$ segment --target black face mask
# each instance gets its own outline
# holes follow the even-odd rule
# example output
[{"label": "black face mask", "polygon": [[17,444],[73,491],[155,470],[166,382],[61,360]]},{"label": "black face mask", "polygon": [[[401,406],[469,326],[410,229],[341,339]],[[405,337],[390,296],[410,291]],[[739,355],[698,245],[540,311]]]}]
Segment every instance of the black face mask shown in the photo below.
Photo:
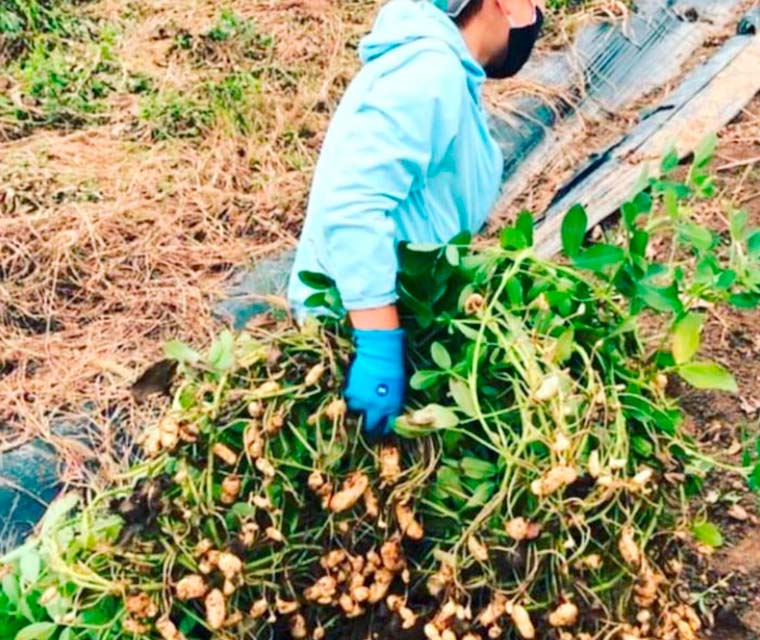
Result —
[{"label": "black face mask", "polygon": [[484,67],[487,77],[494,79],[503,79],[516,75],[525,64],[529,58],[539,34],[543,21],[543,15],[540,9],[536,7],[536,19],[534,23],[523,27],[510,29],[508,43],[503,52],[493,61]]}]

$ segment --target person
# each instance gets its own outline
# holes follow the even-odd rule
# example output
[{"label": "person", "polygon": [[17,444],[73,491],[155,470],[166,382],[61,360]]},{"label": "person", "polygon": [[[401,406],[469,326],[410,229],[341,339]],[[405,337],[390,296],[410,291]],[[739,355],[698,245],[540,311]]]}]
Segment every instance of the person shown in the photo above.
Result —
[{"label": "person", "polygon": [[315,171],[306,217],[288,286],[288,299],[298,319],[315,312],[304,305],[313,292],[298,276],[303,271],[322,273],[333,279],[354,330],[355,356],[348,373],[345,395],[350,409],[364,414],[363,428],[373,438],[385,434],[402,410],[406,385],[404,335],[396,308],[397,248],[398,242],[445,243],[461,231],[479,231],[498,197],[504,165],[502,152],[490,134],[480,91],[486,77],[500,79],[515,75],[527,61],[542,25],[541,8],[532,0],[443,0],[441,8],[424,0],[392,0],[380,12],[371,33],[362,40],[359,52],[363,67],[350,84],[330,124]]}]

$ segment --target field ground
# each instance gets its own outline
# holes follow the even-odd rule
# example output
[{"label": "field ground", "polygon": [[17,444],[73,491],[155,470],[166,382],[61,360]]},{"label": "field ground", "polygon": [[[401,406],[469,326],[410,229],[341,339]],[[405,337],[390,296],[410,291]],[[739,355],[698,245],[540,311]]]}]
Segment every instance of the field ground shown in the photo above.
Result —
[{"label": "field ground", "polygon": [[[129,3],[101,0],[42,12],[31,40],[0,35],[0,452],[37,435],[67,448],[65,477],[77,478],[87,459],[103,456],[117,437],[113,425],[135,430],[155,412],[155,405],[133,403],[128,386],[147,365],[161,358],[162,341],[172,337],[203,346],[216,329],[209,310],[233,272],[256,257],[294,245],[304,207],[310,172],[331,111],[354,70],[356,44],[378,6],[376,0],[274,0],[230,1],[222,11],[213,0],[135,0]],[[692,595],[704,614],[716,621],[712,636],[721,640],[747,640],[760,637],[760,528],[757,496],[748,493],[741,481],[717,474],[710,481],[705,508],[722,526],[727,545],[711,556],[694,552],[689,570]],[[760,407],[760,312],[710,311],[705,354],[733,370],[742,389],[737,397],[681,390],[694,433],[717,451],[739,459],[749,432],[757,432]],[[723,199],[748,210],[752,225],[760,226],[760,96],[722,133],[716,163]],[[93,448],[63,440],[49,430],[52,417],[79,414],[86,409],[94,424]],[[715,230],[726,230],[721,212],[711,200],[700,213]],[[621,3],[597,2],[597,11],[620,11]]]},{"label": "field ground", "polygon": [[[706,509],[711,520],[720,523],[726,538],[726,547],[713,555],[705,556],[695,552],[691,558],[692,595],[705,594],[704,611],[715,605],[715,627],[711,636],[723,640],[750,640],[760,636],[760,525],[757,494],[750,493],[741,479],[715,474],[708,483]],[[738,396],[692,391],[685,392],[681,399],[690,417],[690,427],[695,435],[718,454],[731,456],[737,463],[741,458],[740,451],[748,437],[760,433],[760,311],[738,312],[712,309],[704,340],[704,355],[726,365],[737,378],[740,389]],[[745,209],[753,226],[760,226],[760,97],[757,97],[740,117],[722,132],[716,164],[723,200]],[[697,213],[710,227],[725,232],[725,223],[717,206],[713,202]]]}]

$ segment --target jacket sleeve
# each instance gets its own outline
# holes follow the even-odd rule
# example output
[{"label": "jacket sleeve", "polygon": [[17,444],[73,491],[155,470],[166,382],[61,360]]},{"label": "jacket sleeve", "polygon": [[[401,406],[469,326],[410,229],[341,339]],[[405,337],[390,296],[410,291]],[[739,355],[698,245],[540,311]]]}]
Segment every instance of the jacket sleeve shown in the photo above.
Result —
[{"label": "jacket sleeve", "polygon": [[460,70],[445,52],[424,51],[404,66],[376,80],[360,106],[349,117],[352,121],[341,123],[348,135],[343,135],[340,146],[333,155],[329,172],[320,186],[321,201],[319,207],[324,233],[321,258],[334,279],[348,311],[375,308],[396,302],[397,259],[395,222],[390,215],[411,192],[424,184],[428,170],[438,151],[447,148],[456,134],[460,105],[459,90],[451,90],[461,79],[455,75]]}]

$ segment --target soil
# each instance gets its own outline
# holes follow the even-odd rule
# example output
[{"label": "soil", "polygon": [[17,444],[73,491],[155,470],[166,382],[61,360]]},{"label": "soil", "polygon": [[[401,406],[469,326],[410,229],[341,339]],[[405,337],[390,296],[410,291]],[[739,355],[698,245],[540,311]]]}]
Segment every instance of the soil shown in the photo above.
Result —
[{"label": "soil", "polygon": [[[743,478],[729,473],[716,472],[709,476],[701,502],[693,505],[695,513],[703,512],[709,520],[720,527],[725,539],[724,545],[712,555],[704,555],[694,547],[688,552],[685,572],[688,577],[691,595],[711,626],[703,635],[718,640],[756,640],[760,635],[760,496],[751,492]],[[701,356],[721,363],[734,374],[739,385],[739,394],[692,391],[682,393],[681,402],[687,413],[689,429],[715,454],[736,464],[741,464],[743,450],[755,446],[760,430],[760,311],[713,310],[709,312],[704,334]],[[741,206],[748,213],[751,227],[760,227],[760,95],[721,133],[715,166],[718,173],[718,183],[725,201]],[[695,212],[704,222],[719,232],[726,231],[726,226],[714,201],[708,201]]]}]

